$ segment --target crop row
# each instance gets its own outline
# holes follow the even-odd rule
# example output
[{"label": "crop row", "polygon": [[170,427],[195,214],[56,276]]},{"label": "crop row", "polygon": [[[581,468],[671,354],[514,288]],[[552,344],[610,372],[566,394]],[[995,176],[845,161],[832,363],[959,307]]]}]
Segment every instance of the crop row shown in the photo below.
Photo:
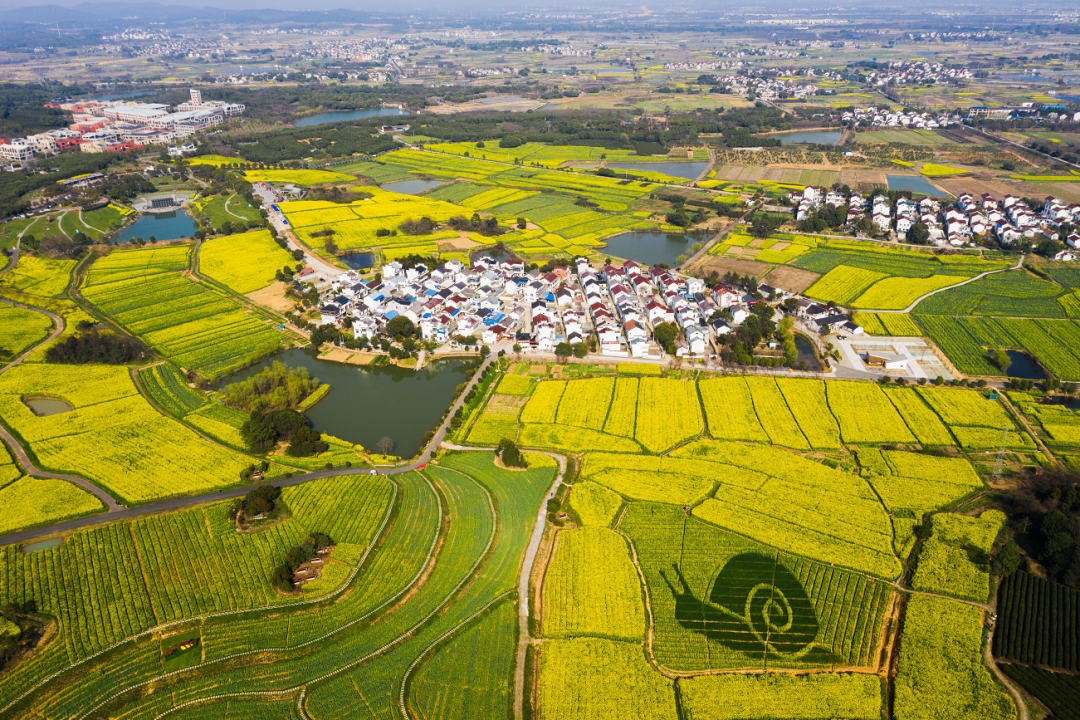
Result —
[{"label": "crop row", "polygon": [[1008,676],[1019,683],[1049,709],[1053,717],[1059,720],[1080,720],[1080,678],[1075,675],[1053,672],[1045,669],[1009,663],[1004,663],[999,666]]},{"label": "crop row", "polygon": [[170,415],[179,418],[201,407],[206,401],[204,397],[188,386],[186,380],[172,364],[165,362],[140,371],[139,377],[151,398]]},{"label": "crop row", "polygon": [[1062,668],[1073,671],[1080,670],[1080,591],[1024,572],[1016,572],[1003,579],[998,592],[999,614],[993,646],[995,656],[1014,661]]}]

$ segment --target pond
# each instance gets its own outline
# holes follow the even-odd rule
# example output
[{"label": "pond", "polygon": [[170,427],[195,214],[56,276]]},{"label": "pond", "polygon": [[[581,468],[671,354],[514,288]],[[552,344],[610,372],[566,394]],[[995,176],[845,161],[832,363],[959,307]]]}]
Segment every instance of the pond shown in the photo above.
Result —
[{"label": "pond", "polygon": [[404,194],[416,194],[441,185],[446,181],[435,180],[411,179],[408,180],[386,183],[380,186],[383,190]]},{"label": "pond", "polygon": [[810,340],[800,333],[794,333],[794,339],[798,354],[796,366],[805,361],[807,370],[812,371],[821,371],[823,368],[820,360],[814,350],[814,348]]},{"label": "pond", "polygon": [[491,97],[480,99],[478,103],[485,104],[489,104],[517,102],[521,101],[521,98],[517,96],[498,96],[494,97]]},{"label": "pond", "polygon": [[144,213],[132,224],[124,228],[116,235],[109,240],[109,244],[117,244],[127,242],[132,239],[140,237],[148,241],[151,236],[160,241],[191,237],[197,229],[197,224],[184,209],[162,213]]},{"label": "pond", "polygon": [[1032,379],[1036,380],[1045,378],[1045,374],[1036,362],[1028,355],[1022,351],[1014,350],[1005,350],[1011,361],[1006,375],[1011,378],[1026,379]]},{"label": "pond", "polygon": [[836,145],[840,142],[843,134],[842,130],[821,129],[823,130],[807,130],[787,132],[769,135],[767,137],[779,139],[783,145],[794,144],[813,144]]},{"label": "pond", "polygon": [[21,551],[24,553],[29,553],[41,550],[49,549],[57,547],[63,544],[64,540],[62,536],[50,539],[39,541],[21,546]]},{"label": "pond", "polygon": [[711,237],[711,233],[688,233],[628,232],[606,240],[606,246],[602,252],[650,266],[665,262],[670,267],[675,267],[678,256],[683,255],[689,256],[692,252],[692,244],[696,242],[705,243]]},{"label": "pond", "polygon": [[692,180],[696,179],[708,166],[708,162],[661,162],[659,163],[608,163],[606,167],[612,169],[618,175],[620,170],[632,170],[657,172],[676,177]]},{"label": "pond", "polygon": [[497,263],[501,263],[505,261],[517,257],[505,247],[501,249],[495,246],[478,249],[470,255],[470,262],[474,263],[483,257],[487,257]]},{"label": "pond", "polygon": [[437,361],[421,371],[395,367],[362,367],[319,359],[312,348],[290,350],[270,358],[231,377],[226,384],[245,379],[259,372],[275,360],[291,367],[307,367],[312,377],[332,387],[329,393],[305,414],[315,430],[370,449],[376,449],[381,438],[390,437],[396,445],[391,454],[409,458],[420,450],[424,434],[435,427],[450,404],[455,388],[467,379],[466,371],[477,363],[473,360],[465,359]]},{"label": "pond", "polygon": [[932,197],[948,199],[949,195],[930,184],[925,178],[917,176],[898,176],[888,175],[887,180],[889,190],[909,191],[915,194],[927,195]]},{"label": "pond", "polygon": [[70,412],[74,409],[72,405],[65,401],[53,398],[24,398],[23,401],[37,416],[43,417]]},{"label": "pond", "polygon": [[327,112],[301,118],[293,124],[297,127],[306,127],[344,121],[361,119],[373,117],[410,115],[407,111],[394,108],[374,108],[360,110]]},{"label": "pond", "polygon": [[372,253],[368,252],[358,252],[337,258],[350,268],[356,270],[369,270],[373,267],[374,257]]}]

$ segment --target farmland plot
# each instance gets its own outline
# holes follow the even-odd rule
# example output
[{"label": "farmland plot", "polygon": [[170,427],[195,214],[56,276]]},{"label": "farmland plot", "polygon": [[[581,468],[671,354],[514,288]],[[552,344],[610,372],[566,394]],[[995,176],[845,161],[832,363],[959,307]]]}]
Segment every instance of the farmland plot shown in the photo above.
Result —
[{"label": "farmland plot", "polygon": [[0,303],[0,365],[3,365],[22,354],[23,352],[46,338],[53,327],[53,322],[49,317],[41,313]]},{"label": "farmland plot", "polygon": [[860,268],[840,265],[831,270],[806,291],[806,296],[823,302],[834,302],[840,305],[848,305],[865,291],[877,282],[886,278],[886,274]]},{"label": "farmland plot", "polygon": [[[0,507],[5,509],[0,515],[0,535],[35,526],[55,523],[104,510],[104,506],[98,498],[75,484],[63,480],[23,476],[11,482],[5,475],[5,469],[11,467],[0,464]],[[18,468],[15,473],[18,478]]]},{"label": "farmland plot", "polygon": [[678,457],[710,458],[742,468],[743,473],[766,474],[768,481],[756,487],[746,481],[734,482],[731,475],[717,475],[721,485],[714,495],[692,510],[696,517],[772,546],[817,560],[855,569],[889,579],[898,575],[899,567],[892,552],[888,517],[870,488],[858,477],[771,447],[703,441],[677,450]]},{"label": "farmland plot", "polygon": [[555,555],[545,575],[542,626],[545,637],[561,638],[590,636],[639,641],[645,633],[645,618],[639,579],[631,559],[629,549],[623,537],[614,531],[597,526],[562,531],[558,534]]},{"label": "farmland plot", "polygon": [[945,507],[985,486],[968,460],[962,458],[940,457],[902,451],[882,451],[875,448],[860,448],[858,455],[860,464],[873,470],[868,479],[891,512],[899,514],[906,511],[920,519],[924,513]]},{"label": "farmland plot", "polygon": [[[1003,512],[991,509],[978,517],[936,513],[933,517],[933,535],[923,543],[912,585],[914,589],[949,595],[979,602],[986,602],[990,591],[989,557],[991,549],[1006,520]],[[977,561],[972,559],[971,549],[979,551],[985,560]]]},{"label": "farmland plot", "polygon": [[1076,589],[1056,583],[1022,571],[1017,571],[1003,579],[998,591],[998,610],[1000,619],[993,638],[993,655],[1006,659],[1075,671],[1080,670],[1080,638],[1075,631],[1080,625],[1080,593]]},{"label": "farmland plot", "polygon": [[782,393],[792,414],[813,449],[837,449],[840,445],[840,428],[829,408],[826,396],[825,382],[810,381],[790,378],[778,378],[774,381]]},{"label": "farmland plot", "polygon": [[201,407],[207,402],[204,396],[188,386],[187,381],[172,364],[165,362],[139,371],[139,378],[151,399],[169,414],[179,418]]},{"label": "farmland plot", "polygon": [[577,426],[602,431],[604,427],[611,401],[615,383],[615,378],[594,378],[568,381],[559,403],[556,422],[561,425]]},{"label": "farmland plot", "polygon": [[875,675],[827,673],[797,676],[780,674],[752,675],[709,675],[680,679],[679,687],[686,716],[695,720],[758,720],[762,718],[799,718],[803,720],[832,720],[837,717],[846,720],[878,720],[881,716],[884,692],[881,679]]},{"label": "farmland plot", "polygon": [[[804,669],[839,665],[875,666],[881,619],[889,594],[887,586],[834,568],[789,556],[686,516],[677,506],[632,503],[619,527],[630,536],[646,578],[655,631],[653,647],[659,665],[678,671],[735,668],[791,667]],[[768,599],[775,587],[786,599],[783,624],[766,633],[759,609]]]},{"label": "farmland plot", "polygon": [[[137,275],[140,258],[135,252],[113,254],[96,261],[89,272],[82,294],[114,319],[181,367],[196,370],[209,379],[217,378],[270,354],[280,347],[283,337],[255,315],[245,312],[219,292],[193,282],[175,272],[166,271],[146,276]],[[143,264],[151,267],[158,259],[148,256]]]},{"label": "farmland plot", "polygon": [[703,430],[700,404],[695,383],[678,380],[646,377],[639,380],[639,388],[636,418],[635,439],[648,451],[659,452],[669,449],[678,443],[700,434]]},{"label": "farmland plot", "polygon": [[583,526],[609,527],[623,504],[622,497],[613,491],[595,482],[587,481],[574,484],[570,499],[570,508]]},{"label": "farmland plot", "polygon": [[636,423],[637,411],[637,399],[639,390],[637,378],[626,378],[620,377],[616,379],[614,394],[603,431],[610,434],[626,437],[633,437]]},{"label": "farmland plot", "polygon": [[[125,366],[17,366],[0,377],[0,408],[6,421],[28,445],[42,466],[58,472],[75,472],[99,484],[126,502],[145,502],[157,498],[201,492],[236,484],[240,472],[250,460],[203,440],[181,424],[158,413],[139,394]],[[62,398],[74,406],[74,411],[45,417],[36,416],[20,399],[25,395]]]},{"label": "farmland plot", "polygon": [[291,255],[274,241],[267,229],[209,239],[203,243],[199,253],[199,268],[204,275],[223,284],[240,295],[257,291],[273,283],[277,272],[287,266],[292,267],[296,262]]},{"label": "farmland plot", "polygon": [[773,444],[800,450],[809,450],[810,446],[788,406],[783,395],[772,378],[746,377],[744,380],[752,397],[759,421]]},{"label": "farmland plot", "polygon": [[545,642],[541,662],[539,688],[539,717],[543,720],[615,720],[629,717],[676,720],[677,715],[672,681],[656,673],[646,660],[641,645],[594,638]]},{"label": "farmland plot", "polygon": [[983,629],[981,609],[938,598],[916,596],[909,599],[895,683],[895,716],[900,720],[931,720],[940,716],[940,708],[947,707],[951,718],[958,720],[1010,720],[1016,717],[1016,709],[1010,696],[995,680],[983,661],[980,653]]},{"label": "farmland plot", "polygon": [[709,427],[709,435],[716,439],[741,440],[760,442],[769,442],[769,436],[761,426],[749,388],[742,377],[731,377],[729,378],[712,378],[699,381],[699,387]]},{"label": "farmland plot", "polygon": [[521,413],[521,420],[525,423],[555,423],[557,416],[560,401],[567,381],[545,381],[538,384]]},{"label": "farmland plot", "polygon": [[842,382],[828,382],[826,386],[829,406],[839,425],[845,443],[912,443],[915,439],[902,418],[880,387],[864,383]]},{"label": "farmland plot", "polygon": [[419,670],[410,684],[411,703],[422,718],[451,718],[480,720],[505,717],[510,710],[512,699],[512,677],[517,621],[514,603],[504,602],[498,608],[439,649]]},{"label": "farmland plot", "polygon": [[916,392],[904,389],[890,389],[885,393],[920,443],[924,445],[952,445],[956,443],[948,429],[938,416]]}]

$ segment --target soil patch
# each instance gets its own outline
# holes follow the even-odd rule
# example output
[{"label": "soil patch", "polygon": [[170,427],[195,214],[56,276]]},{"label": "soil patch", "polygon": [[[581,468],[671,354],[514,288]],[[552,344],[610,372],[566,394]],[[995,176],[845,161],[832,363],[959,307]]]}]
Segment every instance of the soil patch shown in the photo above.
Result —
[{"label": "soil patch", "polygon": [[468,250],[480,246],[480,243],[470,239],[463,233],[457,238],[439,241],[440,251],[457,251]]},{"label": "soil patch", "polygon": [[348,364],[359,365],[366,365],[371,363],[378,355],[339,348],[335,348],[327,352],[319,355],[320,359]]},{"label": "soil patch", "polygon": [[729,271],[734,271],[744,275],[747,274],[755,276],[759,276],[768,271],[772,266],[765,263],[749,260],[742,260],[727,258],[721,258],[711,257],[702,264],[701,268],[704,273],[708,274],[715,270],[722,275]]},{"label": "soil patch", "polygon": [[285,294],[287,286],[285,282],[277,281],[267,287],[257,291],[248,294],[245,296],[258,304],[276,311],[284,313],[292,312],[296,302]]},{"label": "soil patch", "polygon": [[778,287],[786,291],[799,294],[812,285],[821,275],[807,270],[785,266],[779,266],[772,270],[765,278],[766,283],[774,287]]}]

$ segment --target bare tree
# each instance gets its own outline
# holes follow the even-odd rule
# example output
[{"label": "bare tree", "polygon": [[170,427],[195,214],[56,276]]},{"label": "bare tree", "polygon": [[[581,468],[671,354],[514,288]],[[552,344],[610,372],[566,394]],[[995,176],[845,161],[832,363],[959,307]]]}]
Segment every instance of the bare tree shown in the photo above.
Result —
[{"label": "bare tree", "polygon": [[394,441],[389,437],[385,436],[378,441],[377,445],[382,455],[388,455],[394,449],[395,445]]}]

